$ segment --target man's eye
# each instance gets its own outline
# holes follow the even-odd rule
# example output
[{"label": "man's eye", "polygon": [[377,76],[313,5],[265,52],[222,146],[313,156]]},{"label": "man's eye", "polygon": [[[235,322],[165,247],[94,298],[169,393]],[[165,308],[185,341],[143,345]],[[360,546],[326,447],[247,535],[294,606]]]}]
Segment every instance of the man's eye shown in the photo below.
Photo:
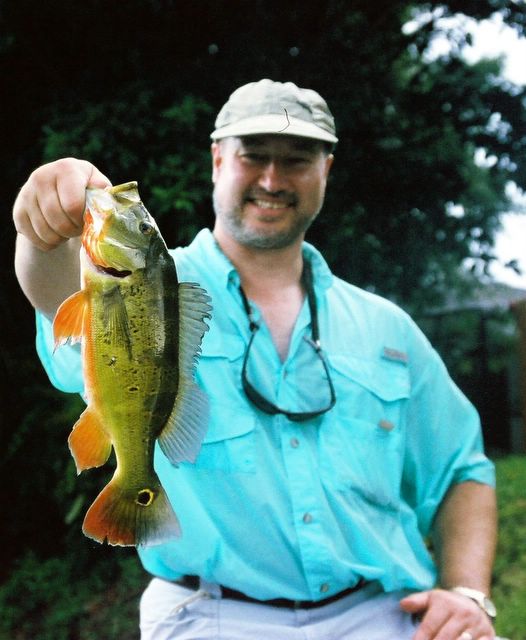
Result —
[{"label": "man's eye", "polygon": [[253,153],[246,153],[241,157],[246,160],[250,162],[258,163],[266,161],[265,160],[265,156],[261,154]]},{"label": "man's eye", "polygon": [[292,157],[288,158],[286,162],[290,166],[299,166],[306,165],[310,163],[310,158],[298,156],[294,157]]}]

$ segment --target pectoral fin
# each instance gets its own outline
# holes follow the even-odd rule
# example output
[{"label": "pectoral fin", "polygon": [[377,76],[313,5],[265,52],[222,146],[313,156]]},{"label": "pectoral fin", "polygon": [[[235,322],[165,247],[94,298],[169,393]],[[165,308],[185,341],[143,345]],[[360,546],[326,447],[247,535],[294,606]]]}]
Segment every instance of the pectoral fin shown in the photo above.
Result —
[{"label": "pectoral fin", "polygon": [[103,319],[105,330],[105,338],[108,340],[124,346],[130,358],[132,354],[131,338],[128,315],[124,299],[121,292],[120,287],[116,286],[103,293]]},{"label": "pectoral fin", "polygon": [[74,343],[80,341],[85,334],[84,327],[84,321],[88,311],[89,297],[85,290],[80,290],[69,297],[62,303],[58,309],[53,322],[53,330],[55,342],[55,348],[68,342]]},{"label": "pectoral fin", "polygon": [[111,441],[103,426],[101,425],[97,415],[88,407],[81,415],[77,422],[76,422],[68,439],[68,443],[77,468],[78,474],[85,469],[89,468],[102,466],[107,460],[111,452]]},{"label": "pectoral fin", "polygon": [[203,334],[209,329],[204,319],[211,317],[210,298],[202,288],[193,283],[180,283],[179,289],[179,382],[175,405],[158,439],[161,449],[171,462],[175,464],[182,461],[195,461],[207,428],[208,420],[208,401],[206,396],[193,380]]}]

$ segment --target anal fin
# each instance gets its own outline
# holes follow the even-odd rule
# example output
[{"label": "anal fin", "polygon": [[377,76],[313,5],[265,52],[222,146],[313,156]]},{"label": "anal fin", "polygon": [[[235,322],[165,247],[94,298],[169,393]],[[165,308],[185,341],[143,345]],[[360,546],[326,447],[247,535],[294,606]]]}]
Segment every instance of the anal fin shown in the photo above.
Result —
[{"label": "anal fin", "polygon": [[88,407],[81,415],[75,424],[68,440],[69,447],[76,464],[78,474],[85,469],[102,466],[108,460],[112,446],[110,438],[94,412]]}]

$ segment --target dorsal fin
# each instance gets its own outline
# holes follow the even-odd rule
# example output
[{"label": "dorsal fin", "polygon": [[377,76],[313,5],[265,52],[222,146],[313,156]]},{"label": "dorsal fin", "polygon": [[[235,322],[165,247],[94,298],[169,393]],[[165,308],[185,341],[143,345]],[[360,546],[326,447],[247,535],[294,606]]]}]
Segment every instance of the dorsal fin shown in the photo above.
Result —
[{"label": "dorsal fin", "polygon": [[120,204],[129,205],[140,203],[141,201],[138,190],[138,183],[134,180],[129,182],[114,186],[107,189],[107,190]]},{"label": "dorsal fin", "polygon": [[205,290],[195,283],[180,283],[178,291],[179,309],[179,352],[178,356],[179,372],[179,381],[175,405],[158,439],[161,449],[171,462],[175,464],[182,461],[194,461],[198,453],[207,428],[208,418],[208,404],[207,397],[194,381],[195,370],[203,336],[208,329],[205,319],[210,318],[211,307],[209,303],[210,299]]}]

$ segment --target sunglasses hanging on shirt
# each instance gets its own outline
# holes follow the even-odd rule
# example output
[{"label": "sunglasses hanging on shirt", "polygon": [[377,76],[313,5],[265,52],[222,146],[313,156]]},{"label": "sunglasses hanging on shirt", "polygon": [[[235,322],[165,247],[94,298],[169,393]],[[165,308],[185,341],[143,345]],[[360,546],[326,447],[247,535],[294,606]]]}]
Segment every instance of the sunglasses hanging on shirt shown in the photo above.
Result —
[{"label": "sunglasses hanging on shirt", "polygon": [[[312,278],[312,269],[309,261],[305,261],[301,279],[307,293],[307,297],[311,319],[311,337],[304,336],[303,340],[309,347],[317,364],[316,368],[321,364],[319,379],[315,381],[314,387],[324,389],[325,393],[323,402],[317,407],[315,403],[310,411],[294,411],[281,408],[267,399],[263,394],[259,392],[249,380],[248,371],[250,354],[254,340],[261,325],[254,317],[252,308],[241,286],[240,293],[245,311],[248,317],[251,334],[244,356],[243,361],[241,378],[244,391],[249,400],[259,409],[265,413],[271,415],[282,414],[292,421],[301,422],[309,420],[327,412],[335,405],[336,396],[327,361],[320,344],[317,305]],[[312,402],[312,387],[302,395],[301,389],[297,389],[297,393],[301,396],[304,401]]]}]

